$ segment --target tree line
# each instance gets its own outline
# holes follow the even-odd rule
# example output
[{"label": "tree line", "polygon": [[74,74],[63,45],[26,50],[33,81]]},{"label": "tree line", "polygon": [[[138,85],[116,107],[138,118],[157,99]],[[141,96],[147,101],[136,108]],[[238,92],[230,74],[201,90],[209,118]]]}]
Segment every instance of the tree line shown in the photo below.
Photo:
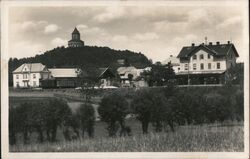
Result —
[{"label": "tree line", "polygon": [[[244,96],[243,91],[234,86],[230,86],[210,88],[176,88],[173,84],[168,86],[159,88],[149,88],[141,89],[125,94],[120,91],[111,92],[103,97],[99,105],[98,110],[101,120],[107,124],[106,130],[109,137],[115,137],[120,129],[120,136],[128,135],[132,135],[132,130],[126,122],[128,116],[133,117],[141,123],[141,129],[143,134],[149,133],[149,125],[151,124],[156,132],[169,131],[167,130],[175,131],[176,127],[183,125],[206,124],[231,120],[235,120],[240,121],[244,120]],[[32,133],[37,133],[39,143],[46,141],[52,142],[56,141],[57,129],[61,128],[65,140],[71,140],[85,137],[85,131],[90,139],[94,137],[94,129],[96,120],[95,111],[92,105],[88,102],[84,103],[73,113],[65,101],[56,98],[47,101],[39,102],[30,102],[23,103],[19,106],[10,108],[9,123],[9,132],[10,144],[15,144],[17,141],[17,134],[22,134],[24,143],[28,143],[29,137]]]}]

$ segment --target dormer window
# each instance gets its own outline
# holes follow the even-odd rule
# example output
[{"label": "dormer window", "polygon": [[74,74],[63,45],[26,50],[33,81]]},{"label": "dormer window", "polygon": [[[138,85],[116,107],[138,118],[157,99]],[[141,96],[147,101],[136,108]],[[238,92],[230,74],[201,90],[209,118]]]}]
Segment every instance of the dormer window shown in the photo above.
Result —
[{"label": "dormer window", "polygon": [[16,79],[19,79],[19,75],[16,75]]},{"label": "dormer window", "polygon": [[197,59],[197,55],[193,55],[193,60],[196,60]]}]

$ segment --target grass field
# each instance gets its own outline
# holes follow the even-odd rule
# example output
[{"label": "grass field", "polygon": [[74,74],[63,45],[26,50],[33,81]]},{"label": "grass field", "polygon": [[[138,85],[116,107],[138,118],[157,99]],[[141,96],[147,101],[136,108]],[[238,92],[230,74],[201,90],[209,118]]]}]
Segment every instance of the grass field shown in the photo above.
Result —
[{"label": "grass field", "polygon": [[133,134],[132,136],[111,138],[106,136],[106,132],[104,124],[100,122],[100,123],[96,125],[96,129],[95,138],[93,139],[86,138],[68,142],[64,141],[60,141],[55,143],[43,143],[41,144],[33,143],[25,145],[21,144],[10,146],[10,151],[13,152],[188,152],[192,151],[199,152],[240,152],[244,151],[244,134],[242,125],[226,126],[205,125],[203,126],[182,126],[178,128],[175,132],[170,132],[154,133],[151,128],[151,133],[144,135],[141,134],[139,124],[138,122],[131,121],[130,126],[133,122],[132,128]]},{"label": "grass field", "polygon": [[[132,136],[109,138],[106,129],[106,124],[100,121],[96,122],[94,138],[92,139],[87,138],[71,141],[65,141],[62,135],[62,131],[59,129],[57,136],[58,142],[52,143],[47,142],[40,144],[37,143],[37,134],[32,134],[28,145],[22,144],[22,138],[19,134],[17,144],[9,147],[11,152],[190,152],[188,151],[207,152],[240,152],[244,151],[244,128],[243,123],[229,123],[205,125],[200,126],[196,125],[176,127],[176,132],[171,132],[168,128],[165,132],[159,133],[155,133],[151,125],[150,124],[149,131],[150,133],[146,135],[142,135],[141,126],[137,120],[133,119],[126,120],[126,124],[131,127],[132,132]],[[18,106],[20,103],[35,100],[45,100],[53,96],[54,92],[45,91],[41,92],[33,92],[28,91],[24,92],[10,92],[10,106]],[[74,112],[79,105],[80,101],[69,101],[69,105]],[[95,108],[98,100],[95,100]]]}]

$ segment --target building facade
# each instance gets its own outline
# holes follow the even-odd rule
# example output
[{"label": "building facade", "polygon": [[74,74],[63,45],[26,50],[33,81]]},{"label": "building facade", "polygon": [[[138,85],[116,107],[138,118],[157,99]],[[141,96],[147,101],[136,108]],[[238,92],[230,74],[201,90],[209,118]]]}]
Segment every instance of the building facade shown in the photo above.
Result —
[{"label": "building facade", "polygon": [[221,44],[217,41],[216,44],[210,43],[206,45],[204,43],[197,46],[193,44],[191,46],[183,47],[178,56],[176,57],[180,59],[180,70],[176,73],[177,77],[181,77],[179,82],[185,84],[221,84],[225,83],[227,71],[230,67],[234,67],[236,64],[236,58],[239,57],[238,53],[234,45],[229,40],[227,44]]},{"label": "building facade", "polygon": [[13,87],[16,88],[25,88],[34,87],[38,87],[41,85],[40,82],[41,79],[48,79],[50,73],[46,66],[40,63],[25,63],[12,72],[13,74]]},{"label": "building facade", "polygon": [[84,40],[83,42],[80,38],[80,33],[77,29],[76,27],[72,33],[72,38],[69,42],[68,40],[68,47],[76,48],[77,47],[83,47],[84,45]]}]

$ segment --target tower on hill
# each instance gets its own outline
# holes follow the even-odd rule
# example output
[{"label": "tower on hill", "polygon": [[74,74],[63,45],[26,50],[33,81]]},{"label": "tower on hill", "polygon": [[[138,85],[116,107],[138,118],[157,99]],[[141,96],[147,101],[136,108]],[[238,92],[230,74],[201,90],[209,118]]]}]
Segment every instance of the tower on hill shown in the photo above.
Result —
[{"label": "tower on hill", "polygon": [[68,47],[83,47],[84,45],[84,40],[83,42],[80,38],[80,33],[77,29],[76,26],[74,30],[72,33],[72,38],[69,42],[68,40]]}]

